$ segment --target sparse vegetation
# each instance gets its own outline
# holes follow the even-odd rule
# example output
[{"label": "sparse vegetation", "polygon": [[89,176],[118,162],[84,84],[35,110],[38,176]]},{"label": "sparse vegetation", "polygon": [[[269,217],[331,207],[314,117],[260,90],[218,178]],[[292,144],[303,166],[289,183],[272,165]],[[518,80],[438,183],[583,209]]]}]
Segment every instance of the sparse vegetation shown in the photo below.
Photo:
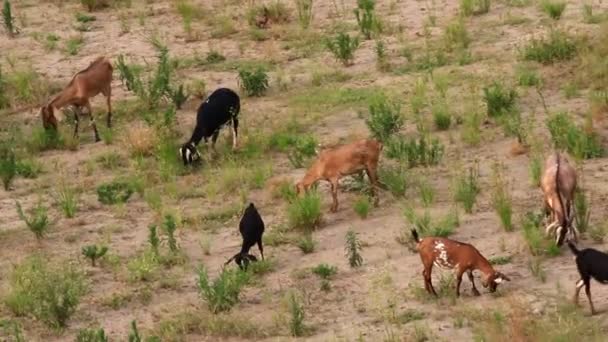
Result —
[{"label": "sparse vegetation", "polygon": [[406,207],[404,211],[404,215],[408,222],[418,231],[421,236],[425,236],[446,237],[454,233],[455,230],[460,224],[457,210],[452,210],[440,220],[434,223],[428,210],[426,210],[421,214],[417,213],[412,207]]},{"label": "sparse vegetation", "polygon": [[307,233],[298,239],[297,244],[298,248],[305,254],[309,254],[313,252],[315,248],[316,244],[316,242],[314,241],[311,233]]},{"label": "sparse vegetation", "polygon": [[24,221],[29,230],[33,232],[37,240],[41,240],[45,235],[48,230],[50,223],[47,213],[47,208],[39,201],[37,205],[34,207],[32,209],[29,217],[25,214],[20,203],[17,200],[16,204],[17,212],[21,220]]},{"label": "sparse vegetation", "polygon": [[132,185],[127,182],[123,181],[114,181],[109,183],[103,184],[97,187],[97,193],[99,202],[109,205],[120,203],[125,203],[130,198],[134,191]]},{"label": "sparse vegetation", "polygon": [[504,165],[498,164],[494,164],[493,169],[492,200],[492,205],[500,219],[503,228],[507,231],[513,231],[512,215],[513,213],[512,204],[512,200],[510,190],[510,185],[504,175]]},{"label": "sparse vegetation", "polygon": [[6,32],[8,36],[12,38],[18,33],[18,29],[15,25],[15,18],[12,13],[12,8],[11,4],[9,0],[3,0],[2,17],[3,24]]},{"label": "sparse vegetation", "polygon": [[352,37],[348,34],[343,32],[339,32],[334,38],[330,38],[326,40],[326,45],[328,49],[334,56],[337,60],[341,61],[344,66],[349,66],[353,64],[354,57],[354,53],[359,46],[359,41],[358,37]]},{"label": "sparse vegetation", "polygon": [[483,99],[487,106],[487,115],[490,117],[499,117],[510,113],[514,110],[517,94],[514,89],[510,89],[500,82],[495,82],[484,88],[484,97]]},{"label": "sparse vegetation", "polygon": [[363,219],[367,218],[371,206],[371,202],[368,196],[360,196],[356,201],[354,204],[354,210],[361,219]]},{"label": "sparse vegetation", "polygon": [[109,342],[108,337],[107,337],[103,328],[98,328],[100,329],[81,329],[78,334],[76,338],[76,342]]},{"label": "sparse vegetation", "polygon": [[302,336],[305,331],[304,318],[305,320],[305,309],[301,298],[296,292],[292,291],[287,295],[287,300],[290,318],[289,321],[289,329],[292,336]]},{"label": "sparse vegetation", "polygon": [[354,11],[360,31],[367,40],[371,39],[372,32],[379,31],[381,27],[375,13],[375,0],[357,0],[357,7]]},{"label": "sparse vegetation", "polygon": [[239,70],[239,83],[240,87],[244,90],[247,96],[257,96],[255,97],[263,96],[269,88],[269,82],[267,73],[265,69],[261,67],[257,67],[252,69],[243,69]]},{"label": "sparse vegetation", "polygon": [[97,259],[101,258],[106,254],[108,250],[108,246],[89,245],[82,248],[82,255],[91,260],[91,263],[94,268],[95,264],[95,263]]},{"label": "sparse vegetation", "polygon": [[583,189],[579,187],[574,196],[573,206],[575,217],[574,223],[580,233],[585,233],[589,229],[590,223],[590,204],[587,195]]},{"label": "sparse vegetation", "polygon": [[316,190],[311,190],[296,198],[289,204],[288,211],[288,216],[290,227],[308,231],[313,230],[319,226],[322,217],[321,204],[321,200],[319,195]]},{"label": "sparse vegetation", "polygon": [[298,21],[302,29],[308,29],[313,19],[313,0],[295,0],[298,19]]},{"label": "sparse vegetation", "polygon": [[547,0],[542,0],[541,2],[541,6],[542,10],[554,20],[558,20],[561,18],[562,14],[565,9],[567,4],[565,1]]},{"label": "sparse vegetation", "polygon": [[419,138],[411,138],[409,141],[400,135],[396,135],[387,141],[384,148],[386,156],[392,159],[396,159],[407,164],[409,168],[420,166],[431,166],[436,165],[442,160],[444,152],[444,147],[438,140],[427,135]]},{"label": "sparse vegetation", "polygon": [[78,198],[76,190],[64,183],[60,185],[60,186],[55,196],[55,200],[57,204],[63,212],[66,218],[73,218],[75,215],[78,208]]},{"label": "sparse vegetation", "polygon": [[362,247],[361,242],[354,231],[349,230],[346,235],[345,251],[349,264],[352,268],[360,267],[363,263],[363,259],[360,253]]},{"label": "sparse vegetation", "polygon": [[384,96],[378,96],[373,99],[369,106],[369,116],[365,121],[372,136],[381,141],[381,142],[385,142],[394,134],[400,130],[404,123],[400,105],[396,102],[388,99]]},{"label": "sparse vegetation", "polygon": [[453,186],[454,200],[457,202],[461,202],[466,213],[472,213],[473,206],[475,205],[477,196],[481,191],[480,187],[478,183],[478,172],[476,168],[470,167],[468,170],[456,176],[456,179]]},{"label": "sparse vegetation", "polygon": [[5,301],[8,308],[17,316],[25,316],[32,315],[46,324],[55,328],[62,328],[66,327],[68,320],[74,313],[87,289],[83,273],[70,263],[61,263],[56,266],[49,263],[41,256],[34,256],[27,259],[15,268],[10,277],[11,289]]},{"label": "sparse vegetation", "polygon": [[571,59],[577,54],[577,48],[575,40],[562,31],[556,29],[551,30],[547,38],[534,38],[526,45],[522,48],[521,53],[523,59],[538,62],[544,64],[550,64]]},{"label": "sparse vegetation", "polygon": [[460,0],[460,13],[465,16],[478,15],[485,14],[489,12],[491,5],[491,0]]},{"label": "sparse vegetation", "polygon": [[237,269],[231,270],[224,269],[216,279],[212,281],[209,279],[207,271],[204,267],[200,267],[198,271],[198,279],[197,283],[201,296],[208,306],[210,311],[217,313],[224,311],[228,311],[239,302],[239,295],[242,289],[249,281],[249,273]]},{"label": "sparse vegetation", "polygon": [[576,126],[571,117],[566,113],[562,112],[552,115],[547,121],[547,127],[551,135],[554,144],[556,148],[564,148],[575,157],[579,159],[583,159],[598,158],[604,156],[604,149],[600,141],[598,134],[594,131],[592,127],[586,127],[586,129],[582,129]]}]

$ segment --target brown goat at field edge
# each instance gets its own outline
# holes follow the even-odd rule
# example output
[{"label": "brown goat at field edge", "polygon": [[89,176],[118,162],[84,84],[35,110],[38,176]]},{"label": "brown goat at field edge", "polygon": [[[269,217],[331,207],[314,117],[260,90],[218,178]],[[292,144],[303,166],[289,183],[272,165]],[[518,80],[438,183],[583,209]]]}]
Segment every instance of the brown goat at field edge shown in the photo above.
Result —
[{"label": "brown goat at field edge", "polygon": [[95,141],[100,141],[89,99],[101,93],[106,97],[108,110],[107,117],[107,126],[111,127],[111,118],[112,114],[111,103],[111,86],[113,67],[109,60],[104,57],[98,57],[85,69],[77,73],[66,87],[48,103],[41,108],[41,114],[44,128],[57,130],[57,120],[54,114],[54,109],[60,109],[66,106],[72,105],[76,106],[78,111],[75,115],[75,123],[74,136],[78,135],[79,118],[82,107],[86,107],[87,111],[90,116],[92,125],[95,135]]},{"label": "brown goat at field edge", "polygon": [[[321,151],[317,159],[309,169],[301,181],[297,183],[296,190],[298,194],[309,189],[310,186],[320,180],[325,180],[330,182],[333,201],[331,211],[336,212],[338,208],[338,202],[337,195],[339,179],[345,176],[365,171],[370,181],[372,196],[376,196],[375,189],[378,185],[377,170],[379,157],[383,146],[380,142],[370,139],[362,139],[351,143]],[[377,205],[377,196],[374,203]]]},{"label": "brown goat at field edge", "polygon": [[510,279],[502,273],[495,271],[486,258],[473,246],[469,244],[445,238],[437,237],[428,237],[420,239],[416,230],[412,230],[412,234],[413,238],[416,243],[416,248],[421,258],[424,268],[422,272],[426,291],[437,296],[431,280],[431,275],[433,266],[437,266],[445,269],[455,269],[456,275],[456,296],[459,296],[461,282],[463,274],[467,272],[468,277],[472,284],[472,290],[475,297],[480,295],[474,283],[473,271],[478,270],[483,274],[482,279],[482,284],[484,288],[489,288],[490,292],[495,292],[498,284],[504,281],[510,281]]},{"label": "brown goat at field edge", "polygon": [[545,209],[549,213],[550,223],[546,228],[546,234],[548,235],[555,231],[556,235],[556,242],[558,246],[562,245],[568,233],[575,242],[577,239],[577,230],[572,224],[573,218],[572,207],[577,184],[577,175],[575,169],[571,166],[566,157],[557,152],[547,158],[543,174],[541,180],[541,188],[543,192]]}]

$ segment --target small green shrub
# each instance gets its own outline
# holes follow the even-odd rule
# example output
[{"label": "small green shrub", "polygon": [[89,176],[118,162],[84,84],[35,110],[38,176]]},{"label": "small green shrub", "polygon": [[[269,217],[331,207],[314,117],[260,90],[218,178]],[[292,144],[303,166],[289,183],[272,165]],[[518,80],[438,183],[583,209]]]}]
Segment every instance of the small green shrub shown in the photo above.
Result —
[{"label": "small green shrub", "polygon": [[561,18],[562,14],[566,7],[567,3],[564,1],[541,0],[541,6],[542,10],[554,20],[558,20]]},{"label": "small green shrub", "polygon": [[447,49],[451,51],[455,47],[460,50],[466,50],[469,46],[471,42],[471,39],[465,25],[464,20],[461,16],[458,19],[453,21],[446,26],[444,33],[444,38],[445,44]]},{"label": "small green shrub", "polygon": [[78,333],[77,337],[76,338],[76,342],[109,342],[108,337],[107,337],[103,328],[98,328],[100,329],[81,329]]},{"label": "small green shrub", "polygon": [[[143,102],[149,110],[157,109],[162,100],[170,100],[179,108],[186,101],[188,96],[184,93],[184,89],[181,84],[176,88],[170,83],[175,70],[170,60],[168,48],[162,42],[155,38],[150,41],[157,53],[158,64],[153,74],[144,80],[141,74],[143,69],[140,66],[127,64],[123,54],[119,55],[115,66],[118,71],[121,82]],[[142,113],[144,120],[149,121],[147,117],[148,113]]]},{"label": "small green shrub", "polygon": [[408,176],[406,168],[400,165],[398,166],[384,166],[379,169],[378,174],[379,182],[385,186],[389,190],[393,196],[398,197],[404,197],[408,186],[407,178]]},{"label": "small green shrub", "polygon": [[312,269],[312,273],[317,274],[320,278],[324,279],[328,279],[335,275],[337,272],[337,267],[323,263],[318,265]]},{"label": "small green shrub", "polygon": [[4,0],[3,3],[2,13],[2,17],[3,23],[5,30],[10,38],[14,37],[19,31],[18,30],[15,24],[15,19],[12,14],[12,9],[11,4],[9,0]]},{"label": "small green shrub", "polygon": [[81,36],[70,37],[66,42],[66,46],[65,48],[67,53],[72,56],[76,56],[84,43],[84,38]]},{"label": "small green shrub", "polygon": [[407,162],[408,167],[411,168],[419,166],[431,166],[439,164],[444,154],[444,146],[440,143],[438,139],[426,135],[417,139],[412,137],[409,141],[401,136],[395,136],[387,141],[384,148],[386,156],[391,159],[396,159],[402,162]]},{"label": "small green shrub", "polygon": [[203,12],[200,7],[194,4],[187,0],[179,0],[176,4],[176,9],[178,13],[182,18],[184,30],[189,39],[191,40],[195,38],[192,31],[192,24],[193,20],[202,18]]},{"label": "small green shrub", "polygon": [[404,211],[404,215],[409,223],[418,231],[421,236],[446,237],[454,233],[455,230],[460,224],[458,213],[456,210],[452,210],[440,220],[434,223],[428,210],[425,210],[423,214],[421,215],[415,212],[413,208],[407,206]]},{"label": "small green shrub", "polygon": [[78,208],[78,198],[76,190],[72,188],[65,184],[61,184],[59,189],[55,195],[55,201],[64,213],[65,217],[70,218],[74,217]]},{"label": "small green shrub", "polygon": [[540,256],[545,254],[550,255],[556,255],[560,253],[560,248],[556,246],[554,239],[547,240],[544,236],[543,229],[541,225],[543,214],[541,213],[535,213],[528,211],[522,218],[521,223],[523,228],[522,232],[530,253],[534,256]]},{"label": "small green shrub", "polygon": [[298,239],[297,244],[298,248],[305,254],[309,254],[313,252],[315,248],[316,244],[316,243],[313,239],[312,234],[308,233],[310,234],[306,234]]},{"label": "small green shrub", "polygon": [[97,259],[102,258],[107,252],[109,247],[105,246],[89,245],[82,248],[82,255],[91,260],[91,263],[94,268],[95,264],[95,263]]},{"label": "small green shrub", "polygon": [[97,193],[99,202],[109,205],[127,202],[131,195],[133,194],[134,190],[131,184],[127,182],[121,181],[114,181],[109,183],[103,184],[97,187]]},{"label": "small green shrub", "polygon": [[422,177],[418,179],[418,187],[420,195],[422,202],[425,207],[429,207],[434,201],[435,197],[435,190],[432,185],[426,178]]},{"label": "small green shrub", "polygon": [[63,328],[78,306],[81,298],[85,293],[87,289],[85,282],[84,274],[69,263],[60,263],[56,265],[50,265],[43,257],[35,256],[27,259],[16,267],[10,277],[11,288],[5,301],[8,308],[16,315],[20,316],[31,315],[42,321],[53,328]]},{"label": "small green shrub", "polygon": [[434,104],[432,107],[432,112],[434,124],[438,131],[444,131],[449,129],[451,125],[451,116],[449,112],[448,107],[444,102]]},{"label": "small green shrub", "polygon": [[345,246],[345,252],[349,262],[349,265],[353,268],[362,266],[363,260],[361,255],[361,251],[362,245],[355,232],[349,229],[345,237],[346,241]]},{"label": "small green shrub", "polygon": [[226,57],[223,55],[218,51],[214,50],[210,50],[205,58],[205,62],[208,64],[213,64],[220,63],[226,60]]},{"label": "small green shrub", "polygon": [[583,4],[583,7],[582,7],[584,22],[588,24],[597,24],[607,19],[608,17],[604,11],[604,13],[596,14],[593,11],[593,6],[590,4]]},{"label": "small green shrub", "polygon": [[385,43],[381,40],[377,40],[375,45],[376,59],[376,64],[379,71],[381,71],[385,72],[390,70],[391,68],[391,64],[388,57]]},{"label": "small green shrub", "polygon": [[478,15],[484,14],[489,12],[491,5],[491,0],[460,0],[460,13],[465,16]]},{"label": "small green shrub", "polygon": [[570,153],[579,159],[585,159],[598,158],[604,156],[604,149],[601,143],[599,135],[594,131],[577,127],[571,118],[567,113],[562,112],[555,114],[548,119],[546,124],[552,138],[553,143],[556,148],[566,149]]},{"label": "small green shrub", "polygon": [[267,73],[265,69],[261,67],[258,67],[250,69],[239,69],[239,82],[240,88],[244,90],[247,96],[254,96],[258,97],[264,95],[269,87],[269,81]]},{"label": "small green shrub", "polygon": [[370,210],[371,204],[370,198],[366,196],[362,196],[358,198],[354,204],[353,208],[354,210],[361,219],[365,219],[368,215]]},{"label": "small green shrub", "polygon": [[580,188],[579,187],[575,193],[573,204],[574,204],[575,224],[580,233],[583,233],[587,231],[590,225],[589,223],[590,217],[590,204],[585,191]]},{"label": "small green shrub", "polygon": [[290,291],[287,298],[288,307],[290,316],[289,323],[289,328],[291,335],[296,337],[304,335],[306,329],[304,324],[305,314],[305,310],[304,305],[300,296],[293,291]]},{"label": "small green shrub", "polygon": [[517,98],[517,94],[514,89],[510,89],[500,82],[495,81],[489,86],[483,88],[484,95],[483,99],[487,106],[487,113],[489,117],[498,117],[510,113],[514,110]]},{"label": "small green shrub", "polygon": [[605,238],[608,233],[608,228],[605,224],[601,224],[599,225],[591,226],[589,229],[589,235],[594,242],[600,243],[604,242]]},{"label": "small green shrub", "polygon": [[462,203],[462,204],[466,213],[472,213],[473,206],[475,205],[477,196],[481,190],[478,181],[479,175],[477,170],[472,167],[470,167],[466,173],[461,174],[456,177],[454,188],[454,201]]},{"label": "small green shrub", "polygon": [[78,11],[75,15],[75,18],[78,22],[83,23],[87,23],[91,22],[96,21],[96,17],[91,15],[89,15],[79,12]]},{"label": "small green shrub", "polygon": [[308,29],[312,21],[313,17],[313,0],[295,0],[298,19],[298,21],[302,29]]},{"label": "small green shrub", "polygon": [[536,71],[528,67],[519,67],[516,72],[519,86],[531,87],[541,85],[541,79]]},{"label": "small green shrub", "polygon": [[153,279],[159,266],[159,256],[150,250],[146,250],[139,255],[133,259],[127,264],[127,268],[129,272],[130,280],[135,281],[149,281]]},{"label": "small green shrub", "polygon": [[404,121],[399,103],[390,100],[383,96],[376,96],[369,105],[369,116],[365,121],[372,136],[382,142],[387,141],[392,135],[400,130],[404,123]]},{"label": "small green shrub", "polygon": [[40,201],[30,212],[30,217],[26,216],[21,205],[17,200],[16,204],[17,212],[21,220],[25,222],[27,226],[34,234],[38,240],[42,239],[46,233],[48,229],[50,224],[47,213],[47,208],[43,206]]},{"label": "small green shrub", "polygon": [[175,236],[175,232],[177,228],[175,217],[169,214],[165,216],[163,224],[163,229],[167,236],[167,241],[169,248],[172,253],[176,253],[179,250]]},{"label": "small green shrub", "polygon": [[217,313],[230,310],[233,306],[237,304],[239,300],[239,295],[242,289],[249,281],[249,273],[236,269],[231,270],[223,269],[218,278],[211,282],[204,267],[200,267],[198,271],[198,287],[201,296],[208,306],[210,311]]},{"label": "small green shrub", "polygon": [[3,186],[6,191],[8,191],[13,180],[17,174],[18,170],[18,163],[17,158],[13,150],[9,147],[0,146],[0,177],[2,180]]},{"label": "small green shrub", "polygon": [[322,216],[321,207],[321,200],[317,190],[311,190],[296,198],[290,203],[288,210],[288,219],[291,227],[308,231],[314,230],[320,224]]},{"label": "small green shrub", "polygon": [[557,30],[552,30],[550,33],[548,38],[532,39],[521,51],[522,59],[534,61],[544,64],[551,64],[556,62],[570,60],[577,54],[577,46],[575,41],[564,32]]},{"label": "small green shrub", "polygon": [[463,127],[461,133],[461,137],[464,143],[470,146],[477,146],[481,141],[481,126],[484,116],[476,110],[471,110],[464,114],[463,123]]},{"label": "small green shrub", "polygon": [[344,66],[349,66],[353,64],[354,57],[354,53],[359,46],[359,41],[358,37],[351,38],[347,33],[339,32],[334,38],[330,38],[326,40],[325,44],[329,51],[333,53],[334,56],[337,60],[341,61]]},{"label": "small green shrub", "polygon": [[357,0],[357,7],[354,11],[360,31],[367,40],[371,39],[371,35],[374,30],[378,31],[379,25],[378,19],[375,14],[375,0]]},{"label": "small green shrub", "polygon": [[509,189],[509,185],[507,181],[504,177],[501,169],[503,165],[495,164],[493,170],[492,206],[499,216],[502,225],[505,231],[513,231],[512,216],[513,211],[512,208],[512,198]]}]

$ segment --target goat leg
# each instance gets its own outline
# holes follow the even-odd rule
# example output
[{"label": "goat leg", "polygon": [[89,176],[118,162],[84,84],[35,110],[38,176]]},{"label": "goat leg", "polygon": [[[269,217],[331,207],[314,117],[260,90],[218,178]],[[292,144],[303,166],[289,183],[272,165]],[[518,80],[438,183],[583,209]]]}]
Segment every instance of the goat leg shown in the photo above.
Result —
[{"label": "goat leg", "polygon": [[257,243],[260,251],[262,260],[264,260],[264,256],[263,249],[262,239],[260,238]]},{"label": "goat leg", "polygon": [[73,137],[76,138],[78,137],[79,121],[80,111],[81,110],[77,108],[74,114],[75,125],[74,130]]},{"label": "goat leg", "polygon": [[459,297],[460,295],[459,290],[460,292],[460,287],[462,280],[462,274],[460,271],[457,275],[456,286],[456,297]]},{"label": "goat leg", "polygon": [[576,287],[574,296],[573,301],[574,305],[578,306],[579,302],[579,295],[580,291],[584,285],[585,284],[583,279],[582,278],[576,282]]},{"label": "goat leg", "polygon": [[559,224],[559,222],[558,221],[554,221],[554,222],[550,224],[550,225],[546,227],[546,235],[548,236],[552,234],[553,230],[555,230]]},{"label": "goat leg", "polygon": [[330,182],[331,186],[331,190],[333,203],[332,202],[331,212],[336,212],[338,208],[338,201],[337,197],[338,185],[338,180],[336,179],[331,179]]},{"label": "goat leg", "polygon": [[590,305],[591,311],[591,315],[593,315],[595,314],[595,310],[592,302],[590,290],[590,279],[585,282],[585,291]]},{"label": "goat leg", "polygon": [[468,277],[472,285],[472,291],[475,296],[480,296],[480,294],[475,285],[473,273],[472,271],[468,271]]}]

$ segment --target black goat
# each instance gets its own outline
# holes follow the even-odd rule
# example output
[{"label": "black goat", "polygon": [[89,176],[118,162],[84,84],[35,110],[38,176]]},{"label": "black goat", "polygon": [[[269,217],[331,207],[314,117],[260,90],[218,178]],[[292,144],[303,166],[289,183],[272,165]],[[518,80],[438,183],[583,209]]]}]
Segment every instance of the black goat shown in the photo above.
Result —
[{"label": "black goat", "polygon": [[219,88],[212,93],[199,107],[197,111],[197,123],[191,138],[178,150],[185,166],[201,158],[196,148],[203,138],[206,144],[210,136],[212,143],[212,147],[215,148],[215,144],[222,126],[231,121],[232,127],[233,149],[237,147],[238,129],[238,115],[240,111],[240,98],[233,90],[226,88]]},{"label": "black goat", "polygon": [[253,203],[250,203],[248,207],[246,208],[239,224],[239,228],[243,241],[241,251],[226,261],[225,265],[229,264],[232,260],[242,269],[246,269],[249,263],[258,260],[255,256],[249,254],[249,250],[257,243],[258,247],[260,251],[262,260],[264,260],[262,238],[265,228],[264,223],[259,213]]},{"label": "black goat", "polygon": [[589,248],[578,250],[572,242],[568,242],[568,246],[575,255],[575,259],[578,271],[581,279],[576,282],[576,289],[574,297],[574,302],[577,306],[579,293],[583,286],[585,287],[585,291],[590,305],[592,315],[596,313],[592,302],[590,290],[590,280],[592,278],[601,283],[606,284],[608,283],[608,254]]}]

